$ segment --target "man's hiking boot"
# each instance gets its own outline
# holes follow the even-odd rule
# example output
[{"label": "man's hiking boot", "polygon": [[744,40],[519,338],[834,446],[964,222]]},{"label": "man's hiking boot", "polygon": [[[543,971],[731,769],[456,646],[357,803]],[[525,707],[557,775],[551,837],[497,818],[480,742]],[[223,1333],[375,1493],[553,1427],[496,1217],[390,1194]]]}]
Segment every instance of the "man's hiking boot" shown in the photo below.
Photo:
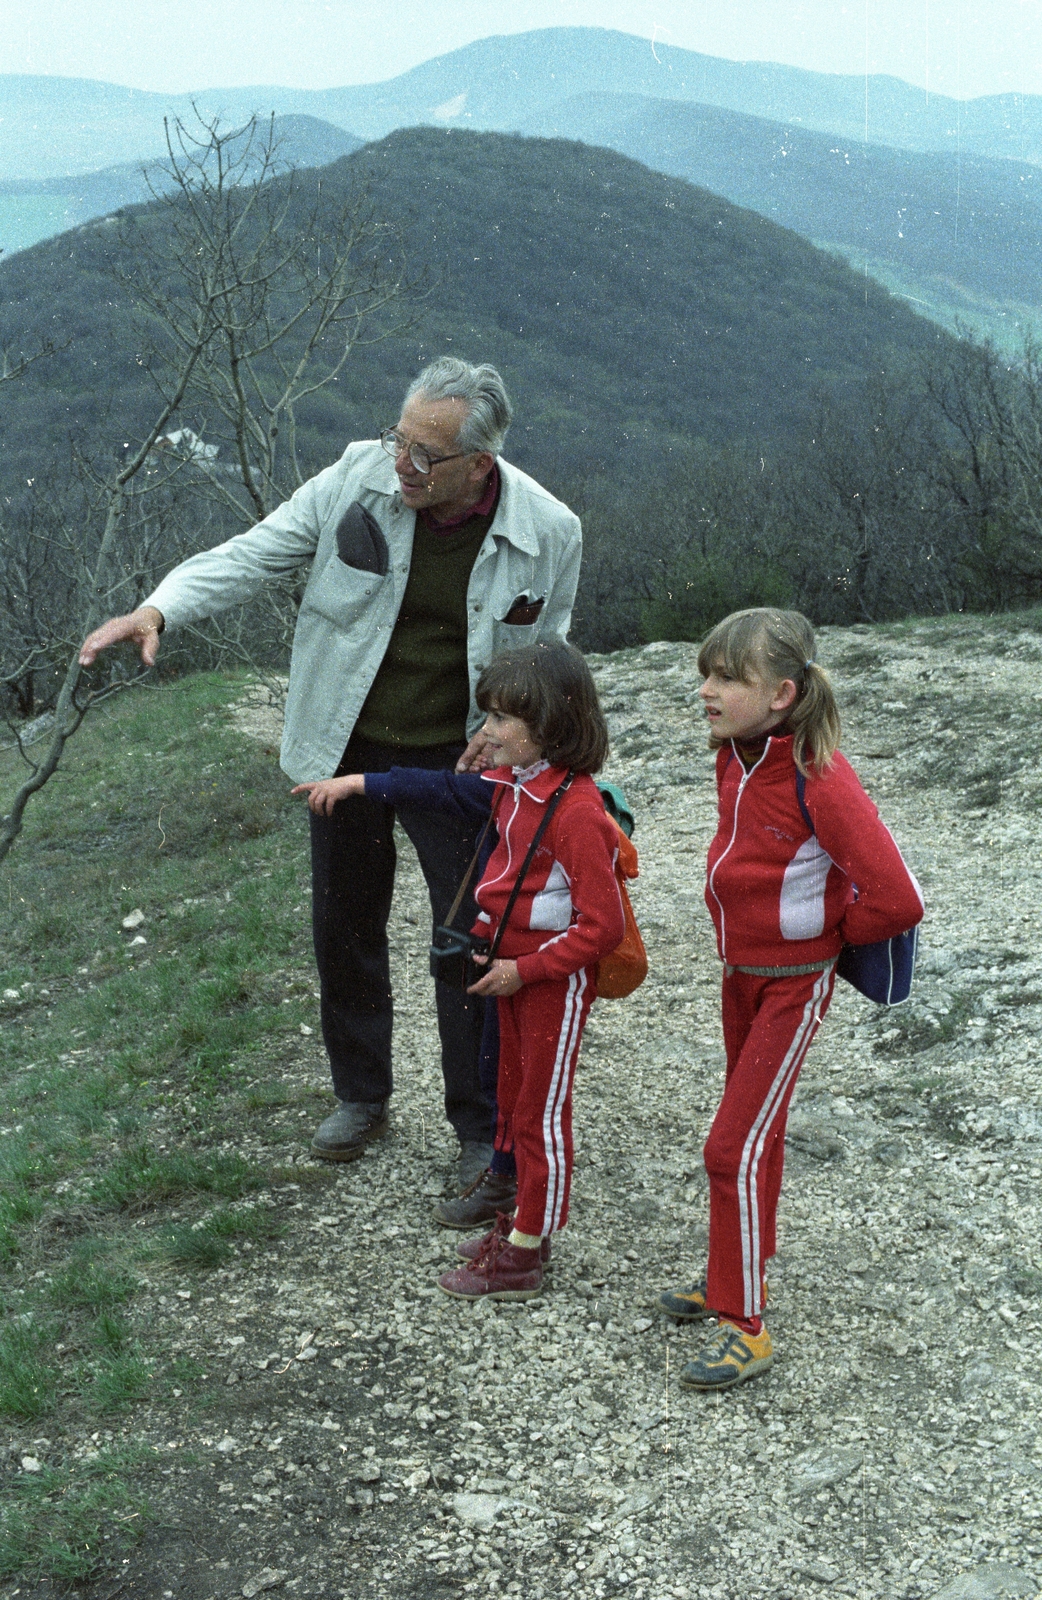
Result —
[{"label": "man's hiking boot", "polygon": [[461,1139],[457,1167],[460,1198],[466,1193],[472,1185],[489,1167],[494,1153],[492,1144],[488,1140]]},{"label": "man's hiking boot", "polygon": [[438,1281],[439,1286],[446,1294],[463,1299],[526,1300],[538,1296],[541,1290],[543,1274],[539,1248],[525,1249],[509,1244],[504,1235],[493,1231],[482,1243],[481,1251],[475,1260],[441,1276]]},{"label": "man's hiking boot", "polygon": [[[715,1314],[707,1305],[707,1283],[704,1277],[686,1290],[665,1291],[659,1295],[656,1301],[656,1308],[680,1323],[697,1322]],[[767,1303],[768,1287],[765,1279],[763,1284],[762,1305],[765,1309]]]},{"label": "man's hiking boot", "polygon": [[762,1326],[758,1334],[748,1333],[723,1319],[716,1330],[694,1360],[684,1365],[679,1375],[680,1386],[706,1392],[715,1392],[728,1389],[756,1375],[770,1366],[773,1360],[773,1347],[766,1327]]},{"label": "man's hiking boot", "polygon": [[499,1212],[513,1212],[517,1188],[517,1175],[499,1175],[486,1167],[459,1197],[439,1203],[434,1210],[434,1219],[444,1227],[470,1231],[486,1223],[493,1222]]},{"label": "man's hiking boot", "polygon": [[[495,1234],[507,1238],[513,1227],[513,1216],[502,1212],[497,1215],[495,1225],[490,1233],[458,1244],[455,1253],[464,1260],[473,1262],[479,1257],[483,1250],[488,1247],[488,1242]],[[551,1237],[547,1236],[542,1239],[539,1249],[541,1263],[544,1267],[549,1264],[551,1252]]]},{"label": "man's hiking boot", "polygon": [[388,1127],[387,1102],[373,1103],[342,1101],[335,1112],[325,1119],[316,1130],[311,1143],[311,1153],[324,1160],[346,1162],[356,1159],[362,1155],[367,1144],[385,1134]]}]

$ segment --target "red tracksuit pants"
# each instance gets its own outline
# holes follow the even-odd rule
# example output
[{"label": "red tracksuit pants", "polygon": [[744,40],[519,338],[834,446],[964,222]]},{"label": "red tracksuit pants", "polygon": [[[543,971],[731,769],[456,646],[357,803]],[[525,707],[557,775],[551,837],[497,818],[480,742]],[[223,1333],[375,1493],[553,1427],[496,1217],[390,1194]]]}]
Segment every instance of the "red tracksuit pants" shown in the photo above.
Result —
[{"label": "red tracksuit pants", "polygon": [[726,1088],[703,1151],[710,1189],[710,1212],[707,1303],[720,1313],[747,1319],[761,1313],[764,1266],[776,1251],[776,1216],[782,1180],[785,1129],[789,1104],[803,1060],[830,1003],[835,977],[834,963],[816,974],[766,978],[725,969],[722,994],[723,1029],[726,1054]]},{"label": "red tracksuit pants", "polygon": [[509,1149],[512,1141],[519,1182],[514,1229],[532,1236],[545,1236],[566,1226],[574,1154],[572,1134],[572,1089],[582,1033],[595,993],[592,971],[582,969],[566,979],[536,982],[498,1000],[500,1039],[497,1097],[498,1105],[497,1148]]}]

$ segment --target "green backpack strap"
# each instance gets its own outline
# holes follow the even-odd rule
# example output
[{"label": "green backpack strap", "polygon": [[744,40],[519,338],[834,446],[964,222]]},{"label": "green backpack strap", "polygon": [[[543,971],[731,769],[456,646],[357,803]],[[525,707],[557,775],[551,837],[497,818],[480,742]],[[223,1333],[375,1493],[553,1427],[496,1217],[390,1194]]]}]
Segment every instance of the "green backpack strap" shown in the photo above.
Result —
[{"label": "green backpack strap", "polygon": [[601,795],[607,812],[616,822],[627,837],[632,837],[635,825],[635,819],[623,790],[617,785],[606,783],[598,783],[597,787]]}]

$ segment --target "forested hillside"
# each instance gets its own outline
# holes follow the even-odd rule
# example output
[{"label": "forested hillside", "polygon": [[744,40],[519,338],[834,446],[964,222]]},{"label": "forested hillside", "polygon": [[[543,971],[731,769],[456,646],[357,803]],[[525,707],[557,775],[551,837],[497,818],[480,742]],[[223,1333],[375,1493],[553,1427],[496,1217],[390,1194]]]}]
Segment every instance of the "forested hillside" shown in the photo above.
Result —
[{"label": "forested hillside", "polygon": [[[1042,593],[1042,384],[1031,352],[1010,366],[935,327],[835,258],[765,218],[612,152],[558,140],[412,128],[324,168],[294,172],[258,188],[233,183],[220,201],[240,248],[270,229],[261,273],[221,265],[211,246],[220,212],[191,191],[77,230],[0,266],[0,348],[50,350],[4,388],[0,448],[4,509],[0,524],[0,680],[24,715],[51,696],[85,612],[103,589],[110,610],[130,609],[181,555],[249,526],[355,439],[394,422],[406,383],[428,359],[447,351],[500,366],[517,405],[506,453],[582,515],[587,540],[574,634],[586,648],[613,648],[643,638],[693,638],[736,605],[795,604],[824,623],[1019,604]],[[197,370],[165,425],[202,439],[147,462],[128,494],[110,487],[154,422],[193,317],[207,301],[211,266],[234,314],[219,336],[207,334]],[[321,328],[318,299],[301,321],[297,310],[338,248],[338,209],[353,196],[362,229],[352,256],[361,322]],[[281,663],[292,618],[292,596],[249,624],[250,656]],[[163,660],[182,665],[242,658],[226,635]],[[326,377],[292,386],[292,405],[267,403],[311,349]],[[254,386],[245,410],[237,410],[242,383]]]},{"label": "forested hillside", "polygon": [[[633,466],[661,462],[675,445],[745,440],[767,446],[807,428],[823,395],[835,400],[858,392],[870,377],[944,344],[945,336],[875,286],[789,232],[692,186],[609,152],[562,142],[419,129],[402,131],[329,168],[295,175],[302,215],[320,182],[330,198],[367,172],[374,211],[397,225],[414,277],[425,285],[409,335],[371,351],[357,350],[334,399],[324,397],[307,416],[306,446],[315,467],[337,454],[348,437],[371,436],[394,415],[403,385],[421,362],[445,348],[501,365],[518,402],[510,454],[537,473],[580,460],[584,471],[608,471],[620,455]],[[73,435],[90,456],[104,456],[140,428],[153,397],[130,316],[129,295],[111,273],[132,268],[136,236],[166,226],[163,210],[135,212],[128,233],[110,222],[85,228],[25,252],[0,268],[0,344],[27,343],[44,334],[68,348],[34,367],[7,397],[0,423],[0,459],[7,484],[48,471]]]},{"label": "forested hillside", "polygon": [[659,44],[609,29],[560,27],[475,41],[381,83],[308,91],[268,85],[166,96],[85,80],[0,76],[0,250],[9,253],[146,196],[139,169],[164,151],[163,117],[219,117],[225,126],[276,113],[308,152],[294,155],[294,164],[320,165],[353,147],[356,136],[380,139],[397,128],[421,126],[520,133],[603,145],[706,188],[842,253],[852,264],[952,331],[967,328],[1009,349],[1042,323],[1042,207],[1037,196],[1042,159],[1042,97],[993,97],[961,102],[885,77],[853,78],[760,62],[733,62]]}]

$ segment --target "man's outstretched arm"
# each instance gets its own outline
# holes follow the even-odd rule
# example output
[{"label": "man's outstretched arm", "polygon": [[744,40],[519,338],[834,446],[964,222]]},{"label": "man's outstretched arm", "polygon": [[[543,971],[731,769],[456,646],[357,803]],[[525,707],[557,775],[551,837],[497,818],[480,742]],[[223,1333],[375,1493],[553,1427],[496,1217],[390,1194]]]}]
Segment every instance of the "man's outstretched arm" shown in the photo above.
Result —
[{"label": "man's outstretched arm", "polygon": [[159,648],[159,637],[165,625],[163,615],[156,607],[145,605],[131,613],[111,619],[92,632],[83,643],[79,657],[80,666],[90,666],[103,651],[120,642],[130,641],[138,645],[142,662],[150,668],[155,662]]}]

